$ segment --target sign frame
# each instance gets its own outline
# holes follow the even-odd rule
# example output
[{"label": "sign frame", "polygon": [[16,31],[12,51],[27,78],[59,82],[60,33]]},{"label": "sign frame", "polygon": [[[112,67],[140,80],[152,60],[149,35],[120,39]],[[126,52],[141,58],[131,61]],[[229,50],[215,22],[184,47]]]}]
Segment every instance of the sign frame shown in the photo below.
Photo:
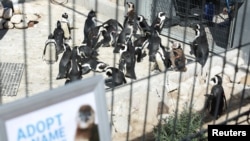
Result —
[{"label": "sign frame", "polygon": [[94,98],[97,112],[95,114],[98,120],[98,129],[99,137],[100,141],[111,141],[111,135],[110,126],[106,101],[104,84],[104,80],[102,75],[96,75],[91,77],[62,86],[54,89],[39,93],[35,95],[8,103],[4,104],[0,107],[0,141],[8,141],[7,128],[7,121],[11,120],[11,119],[32,113],[32,112],[44,109],[47,107],[55,105],[61,102],[67,101],[74,98],[88,94],[94,94]]}]

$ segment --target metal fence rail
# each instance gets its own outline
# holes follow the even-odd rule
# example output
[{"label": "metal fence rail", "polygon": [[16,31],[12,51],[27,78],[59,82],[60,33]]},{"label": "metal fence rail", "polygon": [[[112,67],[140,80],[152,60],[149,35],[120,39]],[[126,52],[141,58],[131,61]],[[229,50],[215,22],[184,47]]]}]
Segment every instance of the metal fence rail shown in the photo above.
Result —
[{"label": "metal fence rail", "polygon": [[[250,77],[249,73],[250,67],[250,42],[245,40],[244,36],[248,36],[239,31],[249,30],[246,23],[250,20],[246,14],[250,8],[248,1],[241,1],[235,5],[235,14],[234,18],[228,26],[227,16],[222,14],[223,10],[226,5],[225,1],[219,0],[213,0],[213,17],[205,17],[204,12],[208,5],[206,0],[199,1],[193,0],[146,0],[145,3],[137,0],[131,1],[135,3],[136,12],[142,15],[149,16],[148,22],[151,23],[156,17],[158,12],[164,12],[168,14],[168,19],[165,23],[161,38],[166,48],[171,46],[170,40],[174,40],[179,42],[185,51],[184,52],[188,59],[187,72],[176,72],[171,69],[161,72],[151,70],[152,64],[148,63],[148,58],[144,59],[142,63],[136,63],[136,71],[137,79],[126,78],[128,83],[112,88],[106,88],[106,97],[110,120],[113,140],[127,140],[136,141],[141,140],[145,141],[160,140],[159,136],[162,132],[155,134],[155,130],[163,126],[163,121],[173,115],[173,126],[172,133],[175,133],[178,128],[178,117],[185,109],[189,111],[187,115],[187,124],[185,137],[181,140],[206,140],[207,129],[207,125],[214,124],[218,125],[235,124],[249,124],[250,114]],[[16,96],[21,95],[20,98],[27,98],[37,93],[39,86],[46,85],[41,91],[49,90],[64,85],[65,80],[55,80],[58,73],[58,62],[54,64],[45,66],[41,64],[43,62],[29,52],[36,47],[42,51],[48,35],[54,30],[56,18],[60,17],[63,12],[67,11],[70,16],[73,27],[79,27],[72,30],[72,44],[75,45],[82,41],[84,22],[88,13],[92,9],[98,11],[98,24],[101,24],[110,18],[116,19],[122,23],[124,17],[120,17],[127,11],[125,3],[128,1],[97,0],[93,1],[89,0],[84,1],[70,0],[47,0],[48,6],[42,8],[47,15],[41,15],[47,18],[45,23],[41,22],[46,31],[39,29],[34,30],[12,31],[17,29],[0,30],[1,35],[0,50],[0,62],[8,60],[24,63],[24,70],[19,91]],[[226,95],[227,108],[218,119],[209,116],[204,106],[207,99],[203,96],[210,93],[211,88],[210,79],[218,74],[222,77]],[[190,42],[194,39],[195,33],[189,26],[195,23],[200,23],[204,25],[209,43],[209,56],[206,65],[203,69],[195,62],[195,57],[189,53],[190,49]],[[100,60],[105,60],[111,67],[117,67],[120,57],[119,55],[113,53],[113,47],[106,47],[99,50]],[[10,41],[8,34],[15,35],[21,35],[16,44],[21,47],[8,58],[5,54],[6,48],[1,50],[1,47],[9,44],[15,49]],[[195,133],[190,131],[192,119],[192,111],[201,115],[201,120]],[[34,1],[22,1],[23,9],[27,8],[23,3],[35,3],[36,6],[40,4],[44,7],[44,2],[38,0]],[[30,39],[35,39],[29,32],[37,32],[38,39],[34,40],[39,44],[30,44]],[[0,103],[5,104],[8,99],[12,99],[2,94],[2,86],[1,91]],[[82,79],[96,75],[102,75],[106,77],[105,73],[92,72],[86,75]],[[5,78],[0,67],[0,78]],[[32,62],[32,59],[40,60],[41,62]],[[239,10],[243,11],[243,15],[238,15]],[[16,55],[18,59],[10,59]],[[233,35],[236,33],[241,33],[241,35]],[[104,13],[110,11],[110,15]],[[172,135],[172,140],[176,135]],[[57,7],[59,10],[52,9]],[[238,43],[233,42],[237,39]],[[41,73],[39,77],[37,75]]]}]

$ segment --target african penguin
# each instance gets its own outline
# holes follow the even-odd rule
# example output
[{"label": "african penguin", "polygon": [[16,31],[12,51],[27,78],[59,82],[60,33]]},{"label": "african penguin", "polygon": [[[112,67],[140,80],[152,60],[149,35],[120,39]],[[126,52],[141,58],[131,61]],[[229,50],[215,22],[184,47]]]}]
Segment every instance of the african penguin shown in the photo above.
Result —
[{"label": "african penguin", "polygon": [[97,46],[97,45],[99,41],[100,36],[102,33],[102,31],[107,30],[101,25],[94,27],[93,28],[89,30],[87,41],[87,46],[88,46],[96,50],[97,50],[99,46]]},{"label": "african penguin", "polygon": [[99,47],[100,46],[105,47],[114,46],[118,36],[120,32],[123,28],[123,27],[117,20],[113,19],[110,19],[106,21],[101,25],[107,30],[103,30],[102,33],[103,39],[99,42],[97,46]]},{"label": "african penguin", "polygon": [[151,30],[151,28],[147,22],[146,18],[142,15],[139,15],[137,18],[138,22],[138,26],[140,30],[141,34],[143,37],[146,36],[146,32],[150,32]]},{"label": "african penguin", "polygon": [[76,128],[74,141],[97,141],[101,140],[99,138],[98,126],[95,122],[95,117],[96,115],[94,109],[89,104],[85,104],[81,106],[77,112],[76,119]]},{"label": "african penguin", "polygon": [[134,3],[130,2],[126,2],[126,4],[128,8],[127,13],[124,20],[123,25],[123,27],[126,27],[128,23],[131,24],[137,23],[135,21],[136,18],[135,7]]},{"label": "african penguin", "polygon": [[55,40],[57,48],[57,55],[63,52],[65,48],[64,47],[64,30],[62,28],[61,22],[59,21],[57,21],[57,26],[54,30],[53,32],[53,36]]},{"label": "african penguin", "polygon": [[82,61],[81,65],[82,75],[84,75],[90,72],[90,71],[97,72],[102,73],[100,72],[105,72],[105,68],[109,66],[105,63],[96,59],[97,58],[83,58]]},{"label": "african penguin", "polygon": [[62,56],[60,61],[59,64],[59,72],[56,78],[57,80],[60,79],[67,78],[68,72],[70,68],[70,63],[72,51],[70,46],[68,45],[70,44],[65,43],[64,46],[65,44],[65,49]]},{"label": "african penguin", "polygon": [[181,48],[181,44],[177,42],[172,42],[172,44],[170,54],[170,58],[172,66],[174,70],[179,71],[185,72],[187,71],[186,64],[186,60],[187,62],[183,49]]},{"label": "african penguin", "polygon": [[151,28],[152,28],[156,30],[157,31],[159,32],[157,33],[161,33],[162,30],[166,19],[166,13],[164,12],[159,12],[157,15],[157,16],[153,22],[152,21]]},{"label": "african penguin", "polygon": [[137,20],[137,14],[135,10],[135,6],[134,3],[130,2],[127,2],[126,5],[128,6],[128,10],[124,20],[123,25],[124,28],[128,26],[131,26],[132,28],[132,34],[133,36],[131,36],[133,42],[135,40],[134,37],[135,39],[134,35],[136,34],[138,29]]},{"label": "african penguin", "polygon": [[124,27],[120,34],[119,35],[115,46],[113,50],[113,53],[119,53],[120,48],[126,44],[127,44],[128,40],[131,39],[131,38],[133,34],[133,29],[132,25],[127,25],[129,26]]},{"label": "african penguin", "polygon": [[99,55],[97,51],[90,47],[85,45],[80,45],[78,48],[80,56],[83,58],[97,58],[98,54]]},{"label": "african penguin", "polygon": [[224,91],[222,84],[222,79],[219,75],[215,75],[215,77],[210,80],[215,84],[212,88],[210,94],[205,94],[206,98],[207,96],[206,105],[205,109],[206,108],[210,114],[212,116],[216,119],[218,119],[222,114],[227,107],[226,99]]},{"label": "african penguin", "polygon": [[148,39],[148,43],[147,47],[148,51],[149,59],[150,62],[155,62],[155,54],[156,54],[158,50],[161,45],[161,39],[159,35],[159,32],[157,30],[153,30],[149,38]]},{"label": "african penguin", "polygon": [[119,69],[126,75],[124,76],[132,79],[136,79],[135,66],[135,61],[136,63],[135,56],[135,49],[132,45],[132,43],[130,39],[127,44],[123,46],[120,50],[120,56],[119,65]]},{"label": "african penguin", "polygon": [[90,10],[92,11],[89,11],[87,18],[85,21],[84,28],[84,32],[83,30],[84,34],[84,39],[82,43],[85,44],[83,43],[87,43],[88,38],[88,34],[91,29],[97,26],[96,16],[96,12],[94,10]]},{"label": "african penguin", "polygon": [[57,44],[52,33],[50,34],[49,34],[48,38],[45,43],[45,47],[44,47],[42,59],[48,64],[52,64],[56,62],[57,62],[58,58],[57,49]]},{"label": "african penguin", "polygon": [[106,79],[105,77],[105,85],[110,88],[113,88],[120,85],[127,83],[125,76],[123,72],[117,68],[113,67],[108,67],[105,69],[105,73],[107,77]]},{"label": "african penguin", "polygon": [[60,23],[61,21],[61,26],[64,32],[64,37],[66,40],[71,39],[71,34],[70,23],[68,19],[68,15],[69,14],[65,13],[61,15],[63,16],[62,17]]},{"label": "african penguin", "polygon": [[171,67],[170,52],[167,52],[164,47],[160,46],[158,50],[155,55],[155,69],[159,70],[161,72],[165,71],[169,68]]},{"label": "african penguin", "polygon": [[195,38],[191,44],[190,47],[191,45],[191,50],[190,54],[194,54],[195,58],[196,56],[196,60],[203,68],[206,63],[208,58],[209,52],[209,46],[208,41],[206,35],[205,29],[203,25],[199,24],[195,24],[194,26],[193,24],[193,28],[195,31]]},{"label": "african penguin", "polygon": [[70,63],[70,67],[68,71],[67,78],[67,79],[65,83],[66,84],[76,81],[80,80],[82,79],[82,75],[80,63],[81,60],[78,49],[75,45],[75,47],[73,47],[71,55]]}]

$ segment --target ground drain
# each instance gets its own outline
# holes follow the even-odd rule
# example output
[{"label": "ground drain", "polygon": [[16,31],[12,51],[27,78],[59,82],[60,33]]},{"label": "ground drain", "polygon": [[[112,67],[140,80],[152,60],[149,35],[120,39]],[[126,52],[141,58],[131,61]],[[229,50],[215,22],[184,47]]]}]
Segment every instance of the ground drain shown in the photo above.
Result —
[{"label": "ground drain", "polygon": [[0,62],[0,95],[3,96],[16,96],[17,94],[18,88],[20,84],[24,68],[24,64],[22,63],[6,63]]}]

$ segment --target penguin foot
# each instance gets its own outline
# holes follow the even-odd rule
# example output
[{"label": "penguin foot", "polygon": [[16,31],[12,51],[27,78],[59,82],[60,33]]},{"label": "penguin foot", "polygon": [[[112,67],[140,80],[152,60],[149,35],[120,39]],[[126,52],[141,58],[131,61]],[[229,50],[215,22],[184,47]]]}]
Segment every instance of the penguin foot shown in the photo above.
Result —
[{"label": "penguin foot", "polygon": [[56,80],[62,79],[66,78],[66,75],[57,74],[59,75],[56,77]]}]

